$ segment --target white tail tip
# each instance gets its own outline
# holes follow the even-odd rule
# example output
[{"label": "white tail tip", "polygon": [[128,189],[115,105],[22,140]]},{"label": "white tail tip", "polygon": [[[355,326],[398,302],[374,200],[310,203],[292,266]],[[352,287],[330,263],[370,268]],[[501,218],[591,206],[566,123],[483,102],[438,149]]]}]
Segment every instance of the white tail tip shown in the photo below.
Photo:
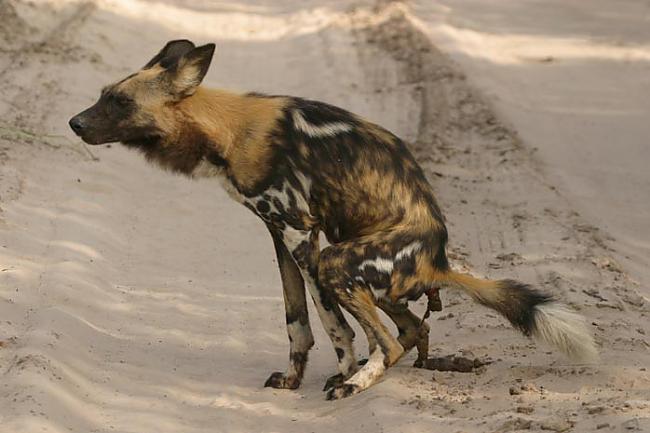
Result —
[{"label": "white tail tip", "polygon": [[549,302],[535,306],[535,328],[532,336],[557,348],[574,360],[587,363],[597,362],[598,354],[593,337],[587,326],[583,317],[560,302]]}]

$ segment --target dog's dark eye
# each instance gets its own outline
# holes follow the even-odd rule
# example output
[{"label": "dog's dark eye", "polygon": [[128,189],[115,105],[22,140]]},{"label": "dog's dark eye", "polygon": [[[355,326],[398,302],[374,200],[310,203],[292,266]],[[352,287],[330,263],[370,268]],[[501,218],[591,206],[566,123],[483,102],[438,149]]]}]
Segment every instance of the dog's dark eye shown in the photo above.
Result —
[{"label": "dog's dark eye", "polygon": [[131,100],[127,97],[123,95],[114,95],[113,100],[113,101],[118,107],[123,108],[129,105],[130,101]]},{"label": "dog's dark eye", "polygon": [[107,95],[108,103],[109,101],[109,106],[112,106],[119,109],[127,107],[131,102],[130,98],[124,95],[113,93],[111,93]]}]

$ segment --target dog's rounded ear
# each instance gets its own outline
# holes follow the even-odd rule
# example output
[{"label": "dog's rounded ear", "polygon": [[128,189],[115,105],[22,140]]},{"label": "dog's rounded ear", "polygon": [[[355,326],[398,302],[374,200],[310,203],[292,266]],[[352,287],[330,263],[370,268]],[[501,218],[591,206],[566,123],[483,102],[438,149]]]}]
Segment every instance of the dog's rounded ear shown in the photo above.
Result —
[{"label": "dog's rounded ear", "polygon": [[194,49],[195,47],[194,43],[186,39],[169,41],[158,54],[151,59],[142,69],[148,69],[159,63],[163,68],[168,69],[174,68],[182,56]]},{"label": "dog's rounded ear", "polygon": [[211,43],[195,48],[182,55],[173,69],[168,71],[175,96],[182,98],[193,94],[204,78],[207,72],[213,57],[215,49],[215,44]]}]

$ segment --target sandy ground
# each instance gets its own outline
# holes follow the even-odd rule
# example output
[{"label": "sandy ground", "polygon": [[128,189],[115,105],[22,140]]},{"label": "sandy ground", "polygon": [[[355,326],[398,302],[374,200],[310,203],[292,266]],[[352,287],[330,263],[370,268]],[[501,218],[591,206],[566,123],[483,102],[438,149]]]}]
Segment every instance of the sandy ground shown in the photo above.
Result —
[{"label": "sandy ground", "polygon": [[647,138],[650,134],[650,3],[638,0],[542,0],[443,0],[439,1],[414,1],[415,22],[437,45],[458,62],[471,81],[487,95],[500,115],[513,124],[528,147],[537,149],[537,157],[547,178],[570,200],[577,210],[615,242],[610,242],[616,257],[644,287],[646,296],[650,296],[650,177],[650,149]]},{"label": "sandy ground", "polygon": [[[483,85],[467,62],[468,77],[430,42],[436,38],[432,10],[382,2],[263,0],[245,2],[110,0],[83,2],[43,0],[28,2],[0,0],[0,161],[0,432],[371,432],[650,431],[650,361],[647,292],[617,259],[626,242],[611,237],[580,207],[567,177],[558,183],[528,141],[536,132],[511,117],[486,85],[487,99],[474,87]],[[317,343],[301,390],[279,391],[261,387],[270,372],[284,368],[288,351],[280,284],[269,237],[250,212],[229,201],[218,185],[175,177],[146,165],[139,156],[116,146],[92,147],[94,159],[67,130],[67,118],[95,100],[101,86],[139,68],[169,39],[181,37],[218,42],[218,54],[207,79],[207,85],[310,96],[343,106],[385,125],[409,141],[437,191],[451,231],[450,255],[455,265],[483,276],[520,278],[553,292],[586,315],[601,347],[602,359],[598,365],[574,365],[514,333],[501,319],[457,294],[443,293],[444,310],[430,318],[432,353],[438,355],[461,353],[494,361],[476,373],[444,373],[412,369],[413,353],[388,372],[384,381],[356,397],[327,403],[321,391],[325,378],[335,371],[334,354],[318,323],[314,323]]]}]

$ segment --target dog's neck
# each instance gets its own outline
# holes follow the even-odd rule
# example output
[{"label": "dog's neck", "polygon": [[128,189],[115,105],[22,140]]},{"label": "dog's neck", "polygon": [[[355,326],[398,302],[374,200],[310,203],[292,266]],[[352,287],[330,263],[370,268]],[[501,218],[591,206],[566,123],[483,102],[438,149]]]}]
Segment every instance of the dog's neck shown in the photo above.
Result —
[{"label": "dog's neck", "polygon": [[195,93],[178,103],[176,115],[180,116],[177,123],[184,125],[174,139],[178,147],[187,149],[202,148],[203,159],[213,164],[227,167],[230,175],[236,179],[238,184],[245,188],[255,183],[265,170],[270,153],[269,141],[287,102],[286,98],[238,94],[226,91],[199,87]]},{"label": "dog's neck", "polygon": [[249,110],[247,106],[246,96],[222,90],[210,89],[199,87],[194,94],[180,101],[175,112],[178,117],[178,124],[186,125],[179,132],[179,136],[174,140],[184,140],[183,134],[186,134],[188,129],[198,129],[192,135],[199,134],[209,138],[212,149],[206,149],[206,151],[214,151],[226,160],[237,148],[242,146],[247,137],[248,124],[255,121],[249,118]]}]

